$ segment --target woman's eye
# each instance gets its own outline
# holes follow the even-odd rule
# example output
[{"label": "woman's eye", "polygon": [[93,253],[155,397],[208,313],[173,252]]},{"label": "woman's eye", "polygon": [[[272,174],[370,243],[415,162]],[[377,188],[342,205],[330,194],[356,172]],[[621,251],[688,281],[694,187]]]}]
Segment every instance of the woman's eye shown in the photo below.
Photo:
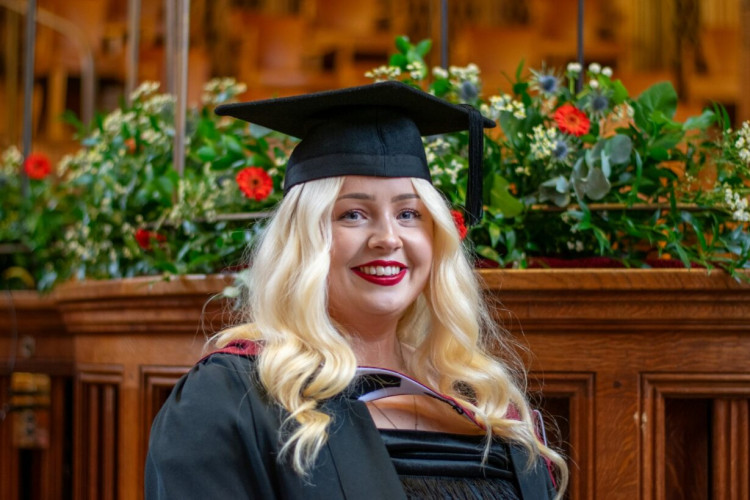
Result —
[{"label": "woman's eye", "polygon": [[345,212],[338,218],[341,220],[347,220],[351,221],[360,220],[363,218],[363,214],[360,212],[356,210],[350,210]]},{"label": "woman's eye", "polygon": [[412,209],[406,209],[399,212],[398,217],[399,219],[406,220],[413,220],[421,218],[421,214],[416,210]]}]

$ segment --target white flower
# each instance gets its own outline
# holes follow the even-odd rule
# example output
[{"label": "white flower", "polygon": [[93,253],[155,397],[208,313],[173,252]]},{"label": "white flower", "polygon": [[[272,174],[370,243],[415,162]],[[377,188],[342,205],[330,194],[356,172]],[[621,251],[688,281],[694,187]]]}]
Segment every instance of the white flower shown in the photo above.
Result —
[{"label": "white flower", "polygon": [[589,66],[588,68],[591,73],[597,74],[601,72],[601,65],[595,62],[592,62]]},{"label": "white flower", "polygon": [[448,72],[445,68],[438,66],[434,67],[433,66],[432,72],[433,76],[437,78],[448,78],[449,74]]},{"label": "white flower", "polygon": [[529,136],[532,141],[530,145],[530,150],[534,158],[541,160],[550,158],[554,150],[557,133],[556,129],[552,128],[546,128],[542,125],[536,125]]},{"label": "white flower", "polygon": [[573,73],[577,73],[581,72],[582,68],[581,66],[582,65],[577,62],[572,62],[567,64],[567,71]]},{"label": "white flower", "polygon": [[589,86],[594,89],[595,89],[599,87],[599,83],[597,80],[593,79],[591,81],[590,79]]},{"label": "white flower", "polygon": [[376,82],[381,81],[388,80],[392,80],[396,78],[402,73],[400,67],[383,65],[365,73],[365,77],[374,79]]},{"label": "white flower", "polygon": [[131,101],[136,101],[143,97],[150,95],[154,93],[159,89],[160,83],[152,81],[147,81],[140,84],[130,95]]},{"label": "white flower", "polygon": [[607,66],[603,68],[602,67],[601,74],[609,78],[611,78],[613,74],[613,69]]}]

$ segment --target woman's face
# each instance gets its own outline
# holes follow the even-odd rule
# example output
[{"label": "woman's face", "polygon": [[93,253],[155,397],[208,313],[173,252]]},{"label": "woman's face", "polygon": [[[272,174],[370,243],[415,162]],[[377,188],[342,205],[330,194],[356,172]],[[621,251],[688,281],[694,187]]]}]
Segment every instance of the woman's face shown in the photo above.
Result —
[{"label": "woman's face", "polygon": [[329,311],[332,317],[343,324],[354,326],[359,322],[374,319],[397,320],[425,288],[432,265],[433,220],[408,178],[386,178],[355,176],[347,176],[333,208],[331,263],[328,280],[329,294]]}]

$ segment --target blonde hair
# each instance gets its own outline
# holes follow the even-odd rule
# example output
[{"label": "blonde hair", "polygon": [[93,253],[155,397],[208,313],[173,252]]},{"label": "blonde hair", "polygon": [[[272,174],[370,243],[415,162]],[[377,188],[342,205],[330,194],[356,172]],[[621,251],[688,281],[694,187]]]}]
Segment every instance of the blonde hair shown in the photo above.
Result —
[{"label": "blonde hair", "polygon": [[[218,335],[217,344],[221,346],[239,337],[263,340],[264,346],[257,360],[257,374],[267,393],[290,413],[282,427],[282,457],[290,454],[294,469],[301,475],[306,475],[326,440],[331,416],[320,410],[320,402],[344,391],[354,378],[357,362],[347,334],[334,324],[327,312],[327,279],[330,262],[332,209],[343,182],[342,176],[312,181],[293,187],[278,207],[252,257],[246,324],[253,323],[251,328],[232,329]],[[416,378],[444,394],[451,396],[474,411],[487,430],[487,453],[491,436],[499,436],[523,445],[529,451],[530,463],[541,453],[558,467],[562,492],[567,482],[567,468],[563,459],[536,439],[529,405],[524,394],[525,373],[512,348],[507,335],[501,335],[485,304],[477,276],[466,256],[446,200],[427,180],[412,178],[412,184],[434,221],[433,266],[427,287],[399,321],[397,332],[399,340],[415,350],[406,367]],[[505,417],[512,406],[519,412],[520,420]],[[494,357],[490,352],[501,353],[505,359]]]}]

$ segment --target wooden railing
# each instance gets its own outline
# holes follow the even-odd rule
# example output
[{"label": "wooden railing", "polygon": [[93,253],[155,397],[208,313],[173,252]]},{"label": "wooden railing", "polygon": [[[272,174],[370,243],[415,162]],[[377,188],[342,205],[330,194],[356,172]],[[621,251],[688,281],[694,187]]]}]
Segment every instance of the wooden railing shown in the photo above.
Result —
[{"label": "wooden railing", "polygon": [[[750,450],[750,288],[718,272],[667,270],[567,270],[479,271],[499,322],[527,349],[521,352],[531,372],[528,386],[547,415],[551,440],[560,442],[571,463],[570,499],[749,498]],[[202,355],[205,338],[231,316],[220,301],[206,301],[230,280],[218,277],[191,277],[167,283],[142,279],[80,283],[60,288],[53,297],[42,298],[14,292],[16,324],[11,326],[7,305],[0,309],[0,355],[7,361],[14,349],[27,357],[16,357],[14,369],[49,373],[52,377],[52,430],[48,450],[20,450],[11,446],[11,418],[4,419],[0,433],[0,498],[17,499],[24,484],[50,484],[27,498],[141,498],[143,467],[151,421],[177,379]],[[0,398],[8,402],[8,363],[2,364]]]}]

